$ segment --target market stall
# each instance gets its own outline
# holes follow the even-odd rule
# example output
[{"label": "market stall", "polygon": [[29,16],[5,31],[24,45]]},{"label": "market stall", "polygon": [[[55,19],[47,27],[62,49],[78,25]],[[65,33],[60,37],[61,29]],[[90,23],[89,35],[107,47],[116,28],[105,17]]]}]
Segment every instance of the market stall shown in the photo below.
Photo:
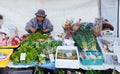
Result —
[{"label": "market stall", "polygon": [[[45,35],[38,32],[39,33],[34,33],[29,36],[25,39],[23,40],[16,36],[13,38],[11,43],[16,43],[16,45],[11,45],[10,47],[7,43],[2,45],[1,46],[1,52],[2,50],[3,49],[8,48],[7,50],[11,50],[10,48],[13,48],[12,51],[15,47],[15,51],[12,53],[11,54],[11,58],[9,55],[9,59],[6,64],[5,67],[14,68],[27,68],[34,67],[34,74],[38,73],[38,70],[39,72],[39,73],[44,71],[44,69],[48,69],[53,71],[61,69],[68,69],[72,70],[76,69],[91,70],[105,70],[112,69],[116,71],[120,72],[119,54],[118,55],[119,49],[119,38],[111,37],[109,37],[109,33],[100,34],[101,29],[99,28],[99,24],[86,22],[80,22],[80,19],[77,23],[67,22],[63,27],[63,28],[65,32],[60,35],[58,35],[55,37],[53,37],[49,35]],[[2,64],[0,65],[2,69]],[[43,68],[41,69],[39,70],[39,68]],[[20,44],[19,42],[20,40]]]}]

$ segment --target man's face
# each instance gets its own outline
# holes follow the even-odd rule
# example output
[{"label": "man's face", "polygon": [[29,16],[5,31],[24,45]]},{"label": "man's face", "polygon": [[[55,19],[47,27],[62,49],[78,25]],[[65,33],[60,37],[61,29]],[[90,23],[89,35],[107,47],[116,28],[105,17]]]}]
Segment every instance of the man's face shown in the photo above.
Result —
[{"label": "man's face", "polygon": [[44,18],[40,16],[36,16],[37,20],[39,21],[43,21],[44,19]]}]

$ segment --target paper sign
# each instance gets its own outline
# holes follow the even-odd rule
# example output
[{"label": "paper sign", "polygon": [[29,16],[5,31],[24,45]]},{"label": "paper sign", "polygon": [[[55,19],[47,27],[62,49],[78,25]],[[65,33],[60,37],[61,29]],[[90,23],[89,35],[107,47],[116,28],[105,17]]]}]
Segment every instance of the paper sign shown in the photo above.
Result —
[{"label": "paper sign", "polygon": [[21,53],[20,56],[20,60],[25,60],[26,54],[27,53]]},{"label": "paper sign", "polygon": [[71,54],[73,53],[70,52],[66,53],[67,58],[68,57],[71,57],[73,55]]},{"label": "paper sign", "polygon": [[118,64],[119,62],[120,64],[120,48],[117,53]]},{"label": "paper sign", "polygon": [[120,63],[120,47],[118,46],[113,46],[114,50],[114,53],[117,55],[118,63]]},{"label": "paper sign", "polygon": [[54,56],[53,54],[49,54],[50,62],[54,62],[55,61]]},{"label": "paper sign", "polygon": [[118,63],[120,63],[120,55],[117,55],[118,59]]}]

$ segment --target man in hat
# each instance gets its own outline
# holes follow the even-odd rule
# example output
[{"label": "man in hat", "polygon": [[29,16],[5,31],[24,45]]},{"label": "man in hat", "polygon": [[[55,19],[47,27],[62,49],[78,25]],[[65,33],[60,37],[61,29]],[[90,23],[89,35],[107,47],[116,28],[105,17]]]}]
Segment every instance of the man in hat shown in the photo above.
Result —
[{"label": "man in hat", "polygon": [[48,15],[46,15],[44,10],[42,9],[38,10],[35,14],[37,16],[33,18],[28,22],[27,23],[25,29],[27,32],[31,34],[32,33],[38,32],[42,32],[44,34],[50,34],[53,30],[53,26],[50,21],[50,20],[45,17]]}]

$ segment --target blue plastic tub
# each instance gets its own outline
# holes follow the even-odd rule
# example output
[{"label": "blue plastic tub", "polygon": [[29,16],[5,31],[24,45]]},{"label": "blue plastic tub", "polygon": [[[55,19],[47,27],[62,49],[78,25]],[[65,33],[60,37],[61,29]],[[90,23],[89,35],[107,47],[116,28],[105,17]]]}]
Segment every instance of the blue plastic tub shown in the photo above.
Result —
[{"label": "blue plastic tub", "polygon": [[84,65],[102,65],[104,61],[104,59],[101,52],[97,51],[88,51],[90,52],[87,51],[85,52],[84,53],[88,56],[90,56],[90,54],[95,55],[99,55],[100,57],[95,59],[90,57],[88,58],[84,58],[80,57],[81,63]]}]

